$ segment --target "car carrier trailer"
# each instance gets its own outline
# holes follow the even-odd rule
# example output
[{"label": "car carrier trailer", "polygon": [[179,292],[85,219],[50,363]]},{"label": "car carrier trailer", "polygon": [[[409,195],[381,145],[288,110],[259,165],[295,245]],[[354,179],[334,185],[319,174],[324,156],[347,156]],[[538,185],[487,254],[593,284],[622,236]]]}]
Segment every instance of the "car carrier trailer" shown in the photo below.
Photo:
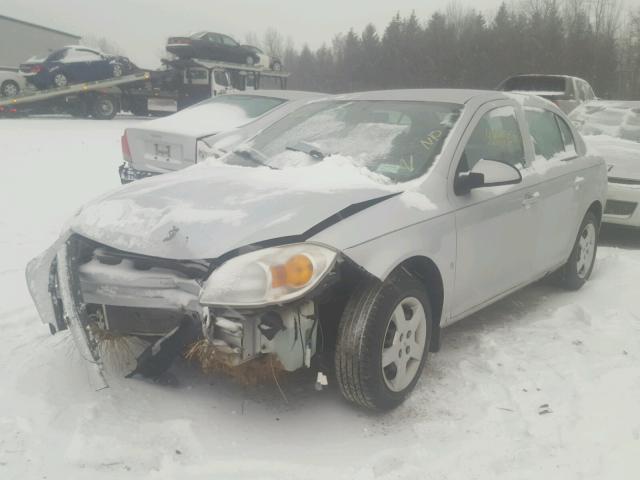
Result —
[{"label": "car carrier trailer", "polygon": [[146,71],[109,79],[37,91],[29,91],[11,98],[0,98],[0,116],[22,116],[36,114],[68,114],[79,117],[92,117],[96,119],[112,119],[119,111],[128,111],[136,115],[164,115],[175,112],[213,96],[233,91],[240,91],[260,88],[263,83],[269,83],[269,87],[286,89],[289,73],[281,71],[272,71],[247,65],[194,59],[164,60],[163,70]]}]

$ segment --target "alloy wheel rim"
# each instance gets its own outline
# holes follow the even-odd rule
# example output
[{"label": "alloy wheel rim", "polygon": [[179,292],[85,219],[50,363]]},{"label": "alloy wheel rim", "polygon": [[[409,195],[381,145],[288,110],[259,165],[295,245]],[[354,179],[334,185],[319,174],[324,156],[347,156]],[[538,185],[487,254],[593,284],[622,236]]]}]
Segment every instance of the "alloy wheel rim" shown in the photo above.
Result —
[{"label": "alloy wheel rim", "polygon": [[409,386],[414,379],[419,369],[424,353],[426,344],[427,322],[425,311],[421,302],[413,297],[408,297],[399,302],[388,321],[383,343],[381,355],[381,364],[384,380],[387,386],[391,391],[400,392]]},{"label": "alloy wheel rim", "polygon": [[67,85],[67,81],[66,77],[62,74],[56,74],[54,77],[54,81],[55,85],[59,87],[63,87]]},{"label": "alloy wheel rim", "polygon": [[3,92],[4,96],[10,97],[13,96],[17,95],[18,91],[18,89],[16,85],[12,83],[9,83],[4,87]]},{"label": "alloy wheel rim", "polygon": [[588,223],[581,233],[578,242],[579,247],[578,258],[576,268],[577,274],[579,278],[584,279],[588,274],[594,261],[596,240],[596,232],[595,227],[592,223]]}]

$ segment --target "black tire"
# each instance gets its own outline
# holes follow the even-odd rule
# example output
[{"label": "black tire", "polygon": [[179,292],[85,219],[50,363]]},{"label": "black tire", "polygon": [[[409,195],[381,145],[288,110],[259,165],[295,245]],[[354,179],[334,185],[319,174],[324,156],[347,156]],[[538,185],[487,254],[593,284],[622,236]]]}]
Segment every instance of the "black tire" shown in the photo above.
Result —
[{"label": "black tire", "polygon": [[92,102],[91,107],[91,114],[94,119],[103,120],[109,120],[115,117],[118,112],[118,104],[115,98],[107,95],[100,95],[95,98]]},{"label": "black tire", "polygon": [[0,87],[0,94],[4,97],[12,97],[18,95],[20,92],[20,88],[17,82],[9,80],[4,81]]},{"label": "black tire", "polygon": [[[589,278],[594,268],[598,242],[600,224],[599,220],[593,212],[587,212],[580,227],[575,243],[568,261],[560,270],[558,279],[561,286],[569,290],[579,290]],[[593,250],[589,255],[588,263],[585,267],[580,259],[583,254],[583,250],[580,239],[584,239],[586,233],[589,229],[593,229],[592,231],[594,236],[590,241]]]},{"label": "black tire", "polygon": [[[433,319],[429,299],[423,284],[403,270],[398,270],[391,275],[389,279],[382,283],[377,280],[369,280],[362,283],[351,296],[341,318],[336,345],[335,362],[337,382],[344,397],[357,405],[374,410],[389,410],[401,404],[418,382],[428,356],[429,346],[432,337]],[[403,302],[410,299],[417,300],[422,305],[426,319],[426,329],[421,359],[410,383],[400,391],[394,391],[389,387],[382,364],[382,356],[392,313]]]}]

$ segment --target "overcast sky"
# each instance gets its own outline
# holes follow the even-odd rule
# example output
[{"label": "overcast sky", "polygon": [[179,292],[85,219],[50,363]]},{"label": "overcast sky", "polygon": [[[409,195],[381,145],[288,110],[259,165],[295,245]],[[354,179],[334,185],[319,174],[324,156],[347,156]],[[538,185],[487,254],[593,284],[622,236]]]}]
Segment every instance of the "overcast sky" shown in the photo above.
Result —
[{"label": "overcast sky", "polygon": [[[325,42],[329,43],[335,34],[353,28],[360,32],[370,21],[381,31],[398,10],[404,17],[414,10],[421,19],[426,19],[436,10],[445,8],[452,0],[219,0],[0,0],[0,14],[80,35],[90,34],[112,40],[135,62],[145,67],[154,67],[163,51],[167,36],[183,34],[199,30],[207,30],[230,34],[242,42],[248,32],[256,32],[261,37],[266,28],[273,27],[279,30],[285,38],[290,36],[298,48],[306,43],[315,49]],[[458,0],[461,5],[471,5],[485,13],[493,16],[502,0]],[[626,0],[626,4],[640,4],[640,0]]]}]

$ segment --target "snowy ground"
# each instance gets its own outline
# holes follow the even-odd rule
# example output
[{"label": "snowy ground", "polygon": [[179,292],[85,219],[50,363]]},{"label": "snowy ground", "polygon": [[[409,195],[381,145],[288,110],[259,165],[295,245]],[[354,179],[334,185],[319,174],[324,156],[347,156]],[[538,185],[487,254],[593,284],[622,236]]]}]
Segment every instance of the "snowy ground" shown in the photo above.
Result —
[{"label": "snowy ground", "polygon": [[0,153],[4,169],[0,177],[0,291],[0,478],[5,479],[176,479],[482,479],[639,479],[640,471],[640,233],[606,230],[593,279],[578,293],[569,293],[544,285],[532,286],[444,331],[442,352],[432,356],[417,390],[404,405],[388,415],[368,415],[344,403],[334,387],[317,394],[304,374],[283,384],[289,403],[285,404],[275,387],[242,388],[222,378],[206,378],[187,365],[178,365],[172,370],[178,380],[166,386],[138,380],[112,380],[112,388],[96,393],[88,386],[85,369],[67,333],[51,336],[38,319],[22,277],[25,263],[53,241],[65,219],[84,201],[119,185],[116,169],[120,161],[119,137],[123,128],[140,120],[125,118],[107,122],[55,118],[0,121]]}]

